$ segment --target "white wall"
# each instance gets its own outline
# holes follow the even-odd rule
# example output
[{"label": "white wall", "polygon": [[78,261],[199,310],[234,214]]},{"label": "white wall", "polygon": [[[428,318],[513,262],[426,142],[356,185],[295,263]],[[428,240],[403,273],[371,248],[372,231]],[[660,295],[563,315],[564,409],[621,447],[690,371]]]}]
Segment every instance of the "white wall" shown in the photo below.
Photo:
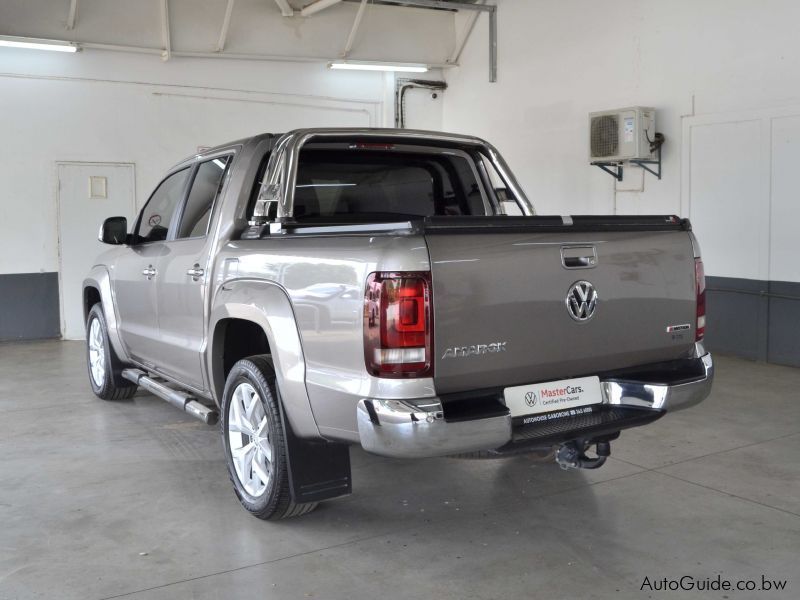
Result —
[{"label": "white wall", "polygon": [[[405,127],[409,129],[434,130],[442,130],[444,97],[447,92],[429,90],[421,88],[408,88],[405,95]],[[418,79],[423,78],[429,80],[442,80],[441,72],[431,72],[422,77],[415,77]],[[394,126],[392,122],[389,126]]]},{"label": "white wall", "polygon": [[166,169],[201,146],[214,145],[263,131],[283,131],[298,127],[344,125],[357,126],[381,126],[387,101],[391,102],[392,81],[379,73],[330,72],[321,64],[175,59],[167,64],[148,56],[89,51],[76,55],[10,50],[0,53],[0,182],[0,235],[4,250],[0,255],[0,274],[58,270],[55,182],[55,161],[135,162],[137,206],[141,205]]},{"label": "white wall", "polygon": [[[682,117],[800,104],[800,53],[798,49],[797,24],[800,20],[800,3],[793,0],[669,0],[563,0],[559,2],[498,0],[499,82],[488,83],[486,17],[482,15],[461,57],[461,66],[444,72],[450,87],[444,98],[444,130],[473,133],[491,139],[506,156],[540,213],[677,213],[681,211]],[[623,187],[642,191],[615,192],[615,179],[588,164],[588,112],[634,105],[654,106],[657,110],[657,129],[665,134],[663,177],[660,181],[636,168],[627,168]],[[763,195],[750,199],[749,210],[763,210],[769,199]]]},{"label": "white wall", "polygon": [[766,281],[800,282],[800,266],[796,254],[800,205],[798,201],[797,166],[800,162],[800,106],[686,117],[683,124],[683,168],[682,213],[690,217],[701,242],[707,273],[715,276]]},{"label": "white wall", "polygon": [[[0,255],[0,274],[57,271],[58,259],[55,187],[55,161],[135,162],[137,206],[141,206],[165,169],[202,146],[209,146],[261,132],[316,126],[392,126],[394,79],[390,74],[327,70],[325,62],[286,62],[176,57],[162,63],[157,55],[87,49],[77,54],[68,54],[1,48],[0,61],[0,232],[4,250]],[[122,0],[80,0],[74,30],[65,29],[68,4],[42,0],[12,0],[0,2],[0,34],[113,44],[155,49],[162,47],[159,3]],[[238,0],[234,7],[224,52],[278,56],[338,58],[359,5],[345,2],[311,17],[284,18],[272,0]],[[369,5],[350,57],[428,63],[442,63],[453,47],[453,14],[447,12]],[[227,0],[169,0],[172,51],[213,52],[217,43]],[[413,111],[418,118],[411,124],[436,129],[441,127],[441,99],[433,111]]]}]

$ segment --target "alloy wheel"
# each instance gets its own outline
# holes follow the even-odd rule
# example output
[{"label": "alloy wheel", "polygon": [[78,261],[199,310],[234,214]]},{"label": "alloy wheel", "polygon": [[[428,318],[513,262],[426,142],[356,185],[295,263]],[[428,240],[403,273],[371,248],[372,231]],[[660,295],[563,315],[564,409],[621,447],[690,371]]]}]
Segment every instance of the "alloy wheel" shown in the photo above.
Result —
[{"label": "alloy wheel", "polygon": [[238,480],[246,492],[253,497],[260,497],[267,490],[272,474],[273,449],[269,435],[269,423],[260,396],[250,383],[242,382],[234,390],[228,408],[227,431],[231,455]]},{"label": "alloy wheel", "polygon": [[90,371],[95,385],[99,388],[103,386],[105,378],[106,363],[105,356],[105,348],[104,339],[99,319],[95,318],[91,323],[88,338]]}]

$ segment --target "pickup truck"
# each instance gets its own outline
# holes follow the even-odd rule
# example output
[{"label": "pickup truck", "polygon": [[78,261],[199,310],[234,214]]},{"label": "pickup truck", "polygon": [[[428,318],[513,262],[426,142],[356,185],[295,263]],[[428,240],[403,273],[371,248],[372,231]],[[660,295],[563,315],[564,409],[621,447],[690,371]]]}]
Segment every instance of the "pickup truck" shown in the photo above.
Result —
[{"label": "pickup truck", "polygon": [[476,137],[399,129],[304,129],[280,135],[264,134],[214,148],[175,165],[152,193],[129,232],[125,217],[110,217],[100,226],[100,241],[116,246],[100,256],[83,284],[89,382],[96,396],[109,400],[130,398],[140,386],[212,425],[219,419],[229,474],[240,503],[257,518],[274,519],[306,514],[320,501],[352,492],[349,446],[357,444],[372,454],[401,458],[459,455],[499,457],[527,452],[550,453],[563,468],[595,468],[603,464],[621,430],[650,424],[667,413],[697,404],[709,394],[713,378],[712,357],[704,348],[705,306],[703,263],[689,221],[673,216],[538,216],[506,163],[492,145]]}]

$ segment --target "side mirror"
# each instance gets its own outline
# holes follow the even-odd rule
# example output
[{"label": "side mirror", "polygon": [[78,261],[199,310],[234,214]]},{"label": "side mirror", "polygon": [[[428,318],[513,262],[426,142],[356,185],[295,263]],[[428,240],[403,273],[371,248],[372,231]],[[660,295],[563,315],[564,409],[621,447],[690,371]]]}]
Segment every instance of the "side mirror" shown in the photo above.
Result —
[{"label": "side mirror", "polygon": [[126,244],[128,235],[127,232],[127,218],[122,216],[106,218],[100,228],[98,236],[99,241],[106,244],[117,245]]}]

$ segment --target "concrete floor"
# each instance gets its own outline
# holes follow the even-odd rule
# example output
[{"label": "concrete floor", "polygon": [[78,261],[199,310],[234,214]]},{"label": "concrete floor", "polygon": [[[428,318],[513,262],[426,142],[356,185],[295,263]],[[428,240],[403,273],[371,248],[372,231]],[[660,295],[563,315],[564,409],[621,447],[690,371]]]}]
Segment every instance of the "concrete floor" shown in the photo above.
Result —
[{"label": "concrete floor", "polygon": [[[382,459],[353,448],[354,495],[327,503],[305,518],[276,523],[261,522],[241,510],[228,482],[217,429],[201,424],[154,397],[140,392],[132,401],[104,402],[94,398],[87,384],[81,343],[51,341],[0,345],[0,598],[215,598],[437,598],[727,598],[727,593],[640,592],[645,576],[652,581],[689,575],[699,578],[790,579],[786,591],[762,594],[769,598],[800,598],[800,370],[717,357],[717,381],[712,398],[694,409],[666,417],[652,426],[628,432],[612,445],[613,458],[599,471],[563,472],[553,465],[536,465],[525,457],[487,461],[448,459],[405,461]],[[761,595],[729,591],[732,599]]]}]

